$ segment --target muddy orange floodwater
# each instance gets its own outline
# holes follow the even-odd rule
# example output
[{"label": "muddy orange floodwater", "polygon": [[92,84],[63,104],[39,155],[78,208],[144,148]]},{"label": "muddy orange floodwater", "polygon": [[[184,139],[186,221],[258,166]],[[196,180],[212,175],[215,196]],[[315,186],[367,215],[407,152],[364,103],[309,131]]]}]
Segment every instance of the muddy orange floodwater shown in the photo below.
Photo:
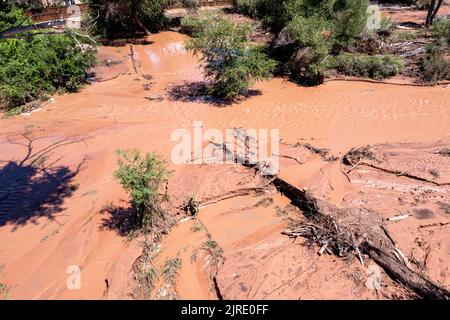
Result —
[{"label": "muddy orange floodwater", "polygon": [[[258,83],[253,87],[259,93],[230,106],[220,106],[199,98],[169,97],[170,88],[202,80],[202,71],[197,58],[184,50],[185,36],[171,31],[148,36],[149,44],[133,46],[132,60],[130,46],[99,48],[99,60],[108,59],[121,62],[97,69],[98,81],[84,88],[80,93],[57,96],[42,108],[30,114],[0,120],[0,208],[0,283],[7,285],[7,297],[14,299],[55,299],[130,298],[129,275],[132,264],[141,253],[140,245],[108,227],[107,217],[99,212],[109,203],[125,204],[127,197],[112,175],[116,167],[115,150],[122,148],[137,148],[143,151],[157,151],[167,159],[175,177],[185,165],[175,165],[170,160],[171,151],[176,142],[171,141],[172,131],[182,128],[192,130],[194,121],[202,121],[204,129],[213,128],[221,130],[238,127],[261,129],[278,129],[283,142],[302,141],[330,149],[331,154],[340,156],[352,148],[369,144],[413,141],[424,142],[450,138],[450,86],[417,87],[344,81],[334,81],[312,88],[302,87],[280,78]],[[234,253],[236,243],[270,239],[285,227],[286,221],[275,214],[274,205],[286,206],[289,202],[279,195],[274,195],[274,204],[261,210],[249,209],[255,200],[252,195],[231,199],[200,209],[199,219],[207,231],[192,232],[195,221],[183,221],[163,240],[156,264],[161,265],[167,259],[179,257],[184,261],[178,273],[177,290],[180,298],[218,298],[211,285],[207,259],[193,261],[192,256],[195,250],[210,237],[224,250],[226,257]],[[274,296],[269,288],[247,292],[248,297],[299,298],[292,286],[284,295]],[[332,285],[319,288],[328,297],[333,297]],[[80,269],[80,284],[72,277],[78,265]],[[343,297],[352,298],[351,287],[349,292],[339,294]],[[263,272],[271,274],[270,264]],[[359,297],[372,297],[359,292]],[[226,291],[227,285],[218,283]]]}]

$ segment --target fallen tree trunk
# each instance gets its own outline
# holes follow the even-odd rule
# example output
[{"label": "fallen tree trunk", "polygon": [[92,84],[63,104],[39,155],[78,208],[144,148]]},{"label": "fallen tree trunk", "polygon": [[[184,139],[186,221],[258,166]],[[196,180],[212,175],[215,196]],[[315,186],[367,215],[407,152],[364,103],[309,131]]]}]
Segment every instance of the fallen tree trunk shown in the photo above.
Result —
[{"label": "fallen tree trunk", "polygon": [[[297,206],[301,209],[307,221],[300,222],[299,226],[283,233],[292,237],[302,236],[320,247],[320,253],[326,251],[341,257],[347,257],[354,254],[364,264],[362,253],[366,254],[382,267],[391,278],[404,285],[422,298],[440,300],[450,300],[450,292],[427,278],[411,269],[407,259],[397,246],[393,238],[384,226],[382,217],[373,210],[361,208],[339,208],[315,197],[304,190],[298,188],[279,177],[273,176],[273,184]],[[217,147],[223,148],[228,157],[233,157],[235,161],[258,171],[263,165],[248,161],[251,154],[248,149],[252,142],[250,137],[246,135],[245,130],[237,130],[235,135],[238,139],[238,144],[245,147],[242,155],[229,149],[225,144]]]},{"label": "fallen tree trunk", "polygon": [[66,21],[58,19],[59,20],[52,20],[44,22],[34,24],[30,25],[16,27],[10,28],[1,32],[0,33],[0,39],[4,39],[13,38],[15,35],[20,34],[27,32],[39,30],[44,29],[52,28],[57,26],[61,26],[65,25]]},{"label": "fallen tree trunk", "polygon": [[388,273],[393,279],[397,280],[407,287],[411,289],[424,298],[439,300],[450,300],[450,294],[447,290],[432,282],[416,272],[413,271],[390,255],[384,254],[386,253],[375,248],[369,248],[367,251],[370,257]]},{"label": "fallen tree trunk", "polygon": [[[284,231],[287,236],[304,236],[321,246],[327,241],[332,251],[338,255],[342,254],[347,255],[353,253],[357,256],[361,253],[365,253],[384,269],[389,276],[407,287],[423,298],[441,300],[450,300],[450,292],[409,268],[403,255],[396,252],[400,252],[395,243],[382,225],[382,219],[375,211],[355,208],[343,209],[324,203],[310,195],[305,191],[297,188],[278,177],[273,183],[304,212],[309,222],[300,224],[300,233],[295,230]],[[317,229],[309,231],[304,229],[307,225]]]}]

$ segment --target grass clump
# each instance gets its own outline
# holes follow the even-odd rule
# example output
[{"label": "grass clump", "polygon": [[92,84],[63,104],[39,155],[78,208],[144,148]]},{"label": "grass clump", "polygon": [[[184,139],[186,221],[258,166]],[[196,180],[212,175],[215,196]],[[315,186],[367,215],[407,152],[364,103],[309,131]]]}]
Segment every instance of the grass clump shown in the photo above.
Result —
[{"label": "grass clump", "polygon": [[450,42],[450,18],[444,18],[444,17],[436,20],[433,24],[431,29],[432,37],[438,40],[442,39],[442,41],[448,45]]},{"label": "grass clump", "polygon": [[214,264],[218,264],[222,259],[223,254],[223,250],[221,249],[216,241],[212,240],[207,240],[201,245],[201,249],[207,252],[209,255],[211,259],[211,263]]},{"label": "grass clump", "polygon": [[333,58],[330,64],[331,68],[336,69],[337,71],[346,75],[376,79],[382,79],[397,75],[402,71],[404,64],[402,59],[391,55],[377,55],[373,56],[362,54],[357,54],[343,53]]},{"label": "grass clump", "polygon": [[392,35],[394,32],[397,26],[397,23],[390,18],[388,17],[382,16],[380,21],[380,25],[378,30],[377,31],[377,32],[379,35],[388,37]]},{"label": "grass clump", "polygon": [[269,78],[275,66],[275,62],[269,59],[263,51],[263,47],[250,43],[248,40],[251,30],[251,26],[247,24],[241,24],[237,25],[230,21],[221,17],[208,18],[207,28],[203,28],[195,34],[195,37],[188,42],[186,48],[196,53],[201,53],[206,76],[211,83],[209,93],[216,97],[230,100],[242,95],[248,93],[249,88],[255,81]]},{"label": "grass clump", "polygon": [[9,288],[6,284],[2,283],[0,283],[0,299],[5,300],[9,299]]},{"label": "grass clump", "polygon": [[205,231],[205,228],[201,222],[197,220],[191,228],[191,231],[194,232],[200,232]]},{"label": "grass clump", "polygon": [[168,197],[167,193],[161,193],[162,186],[167,183],[170,173],[166,168],[167,164],[160,156],[154,153],[148,153],[143,157],[138,150],[118,150],[116,153],[118,157],[118,168],[114,175],[130,196],[132,222],[134,230],[148,232],[155,232],[164,227],[166,220],[165,213],[161,206],[162,203],[168,201]]},{"label": "grass clump", "polygon": [[172,258],[174,259],[170,259],[166,260],[162,269],[161,273],[167,283],[173,286],[175,283],[176,277],[178,276],[178,272],[182,265],[182,260],[179,258]]}]

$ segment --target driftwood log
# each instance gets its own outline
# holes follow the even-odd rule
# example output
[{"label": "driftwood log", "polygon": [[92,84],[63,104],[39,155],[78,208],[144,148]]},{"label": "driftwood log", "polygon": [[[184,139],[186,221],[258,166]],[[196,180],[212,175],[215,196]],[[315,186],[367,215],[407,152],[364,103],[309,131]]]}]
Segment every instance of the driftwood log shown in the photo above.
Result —
[{"label": "driftwood log", "polygon": [[[326,251],[341,256],[356,255],[364,264],[362,254],[366,254],[374,261],[383,268],[392,279],[399,282],[419,296],[426,299],[445,300],[450,300],[450,292],[427,278],[411,269],[408,260],[396,245],[395,241],[384,226],[382,216],[373,210],[362,208],[339,208],[315,197],[307,192],[292,185],[278,176],[272,177],[272,183],[300,209],[306,218],[306,222],[301,222],[298,227],[282,233],[292,237],[303,236],[321,247],[320,252]],[[245,150],[243,154],[239,154],[228,148],[226,144],[221,145],[215,144],[217,148],[223,148],[227,158],[234,158],[236,162],[258,170],[266,164],[248,162],[252,155],[249,146],[255,143],[242,129],[236,129],[235,134],[237,145],[246,146],[237,150]]]},{"label": "driftwood log", "polygon": [[277,178],[274,183],[291,201],[301,209],[311,224],[317,228],[326,228],[321,232],[312,233],[304,232],[296,233],[296,229],[283,232],[290,236],[304,236],[312,239],[321,244],[321,237],[328,237],[330,247],[334,241],[333,252],[339,255],[340,249],[346,253],[354,252],[358,257],[362,252],[366,254],[385,270],[391,278],[399,282],[423,298],[441,300],[450,300],[450,292],[429,280],[424,276],[410,269],[407,261],[383,225],[381,216],[373,210],[355,208],[341,209],[321,201],[281,179]]}]

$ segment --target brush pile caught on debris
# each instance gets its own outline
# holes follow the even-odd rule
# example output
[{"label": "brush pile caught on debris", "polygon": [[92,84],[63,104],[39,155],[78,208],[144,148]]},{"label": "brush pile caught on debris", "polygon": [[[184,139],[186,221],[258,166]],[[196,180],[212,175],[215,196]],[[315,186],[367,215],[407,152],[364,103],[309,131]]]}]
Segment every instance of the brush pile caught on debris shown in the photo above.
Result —
[{"label": "brush pile caught on debris", "polygon": [[383,224],[382,217],[375,211],[362,208],[338,208],[315,198],[307,193],[284,182],[278,182],[288,197],[302,209],[307,220],[302,222],[294,228],[283,233],[293,238],[300,236],[307,238],[310,243],[320,246],[319,254],[326,252],[345,258],[356,256],[364,266],[363,253],[381,266],[391,278],[401,283],[422,298],[445,300],[450,300],[450,291],[433,282],[423,275],[412,270],[408,260],[398,247],[395,241]]},{"label": "brush pile caught on debris", "polygon": [[299,236],[307,238],[309,244],[311,245],[315,244],[319,246],[318,254],[320,255],[326,252],[329,254],[333,254],[343,258],[351,258],[351,256],[356,255],[362,264],[364,265],[360,247],[364,239],[363,237],[356,240],[352,234],[347,229],[340,226],[330,217],[322,216],[319,218],[313,218],[312,221],[302,222],[293,227],[292,230],[282,232],[291,237],[297,237]]}]

